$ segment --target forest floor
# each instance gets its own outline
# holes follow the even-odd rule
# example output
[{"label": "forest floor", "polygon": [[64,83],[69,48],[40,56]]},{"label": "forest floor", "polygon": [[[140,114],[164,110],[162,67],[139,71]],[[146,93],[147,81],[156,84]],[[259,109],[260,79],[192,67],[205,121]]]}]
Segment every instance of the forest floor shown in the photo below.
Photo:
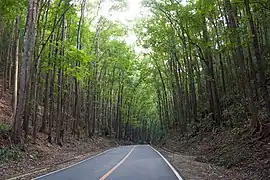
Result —
[{"label": "forest floor", "polygon": [[270,179],[270,138],[262,140],[256,140],[248,138],[244,134],[234,133],[237,132],[241,132],[238,128],[237,130],[231,131],[221,132],[214,135],[211,133],[202,133],[192,137],[179,137],[178,133],[172,133],[165,143],[163,143],[162,148],[172,163],[183,175],[187,179],[195,179],[193,180],[202,179],[244,179],[261,180]]},{"label": "forest floor", "polygon": [[37,176],[65,167],[80,161],[110,148],[118,146],[118,143],[113,140],[105,138],[97,137],[82,139],[78,139],[69,135],[64,135],[66,136],[62,147],[57,145],[48,143],[46,134],[42,133],[38,133],[37,136],[36,145],[30,142],[26,145],[18,147],[12,146],[9,136],[12,119],[12,111],[11,102],[12,96],[10,92],[3,92],[0,84],[0,180],[5,179],[30,179]]}]

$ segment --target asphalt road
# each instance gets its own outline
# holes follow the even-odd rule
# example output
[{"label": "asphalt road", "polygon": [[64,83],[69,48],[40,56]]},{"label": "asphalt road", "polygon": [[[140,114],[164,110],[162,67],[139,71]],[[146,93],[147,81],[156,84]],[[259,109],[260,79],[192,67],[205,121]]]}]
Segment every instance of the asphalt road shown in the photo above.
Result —
[{"label": "asphalt road", "polygon": [[106,151],[101,154],[83,161],[80,163],[68,168],[59,170],[36,178],[38,180],[106,180],[146,180],[177,180],[182,179],[177,172],[168,162],[162,155],[150,146],[146,145],[137,145],[135,146],[123,146]]}]

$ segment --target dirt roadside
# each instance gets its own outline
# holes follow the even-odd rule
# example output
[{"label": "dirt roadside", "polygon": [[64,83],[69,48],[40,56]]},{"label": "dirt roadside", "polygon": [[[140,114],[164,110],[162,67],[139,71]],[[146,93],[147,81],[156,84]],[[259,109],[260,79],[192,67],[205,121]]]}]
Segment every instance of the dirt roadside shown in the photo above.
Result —
[{"label": "dirt roadside", "polygon": [[66,143],[64,147],[54,146],[49,144],[45,145],[43,144],[41,148],[37,145],[31,147],[24,153],[22,157],[15,161],[1,162],[0,169],[0,179],[6,179],[13,180],[18,179],[23,180],[29,179],[60,169],[64,168],[100,153],[108,149],[119,146],[116,142],[105,138],[95,138],[87,140],[73,141],[71,143]]},{"label": "dirt roadside", "polygon": [[250,179],[254,179],[254,177],[252,178],[248,176],[250,175],[234,170],[230,170],[211,164],[195,161],[196,157],[194,156],[189,156],[174,152],[164,148],[158,148],[158,150],[162,153],[164,157],[166,157],[184,179],[189,180],[231,180]]}]

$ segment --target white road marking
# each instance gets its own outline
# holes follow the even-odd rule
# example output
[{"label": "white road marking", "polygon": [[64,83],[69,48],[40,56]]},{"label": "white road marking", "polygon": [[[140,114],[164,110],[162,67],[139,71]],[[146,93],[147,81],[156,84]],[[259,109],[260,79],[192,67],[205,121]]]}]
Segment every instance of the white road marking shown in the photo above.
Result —
[{"label": "white road marking", "polygon": [[148,145],[150,147],[158,154],[162,157],[162,158],[167,164],[171,169],[175,175],[178,179],[179,180],[183,180],[183,179],[175,169],[168,161],[163,155],[154,148],[152,146]]},{"label": "white road marking", "polygon": [[84,160],[79,162],[66,167],[55,171],[49,173],[35,178],[32,180],[36,180],[52,174],[59,172],[72,167],[82,163],[89,160],[101,155],[106,153],[112,150],[117,149],[115,148],[111,148],[113,149],[109,149],[96,155],[90,157]]}]

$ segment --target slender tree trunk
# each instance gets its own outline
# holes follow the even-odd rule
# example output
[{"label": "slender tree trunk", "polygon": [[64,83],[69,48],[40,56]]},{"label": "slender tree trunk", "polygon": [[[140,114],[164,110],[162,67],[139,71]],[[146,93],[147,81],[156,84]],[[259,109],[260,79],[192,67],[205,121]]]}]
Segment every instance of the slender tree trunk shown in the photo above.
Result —
[{"label": "slender tree trunk", "polygon": [[17,16],[16,19],[16,24],[15,37],[16,41],[15,54],[14,71],[14,84],[13,99],[13,103],[14,117],[16,113],[17,102],[18,86],[18,77],[19,61],[19,52],[20,36],[20,27],[19,29],[20,21],[20,16]]},{"label": "slender tree trunk", "polygon": [[[208,90],[210,94],[210,108],[212,105],[213,115],[214,115],[213,118],[214,123],[213,126],[216,127],[220,125],[221,118],[220,113],[220,109],[219,98],[217,92],[216,82],[214,73],[213,64],[213,58],[211,53],[211,49],[208,47],[205,48],[206,65],[207,73],[210,79],[208,79],[206,80],[208,85]],[[207,29],[206,20],[204,16],[203,18],[204,26],[203,30],[203,34],[204,42],[207,44],[209,41],[209,37]]]},{"label": "slender tree trunk", "polygon": [[[238,33],[236,33],[237,25],[237,18],[236,13],[231,4],[230,0],[224,0],[225,8],[227,12],[228,18],[228,25],[233,35],[230,40],[235,43],[236,43],[235,52],[235,56],[237,59],[237,70],[240,77],[238,81],[238,83],[240,87],[242,95],[242,103],[245,107],[249,106],[249,110],[252,114],[252,118],[251,122],[256,122],[257,125],[257,108],[253,99],[253,94],[250,87],[251,86],[250,81],[247,76],[246,70],[245,61],[243,50],[240,37]],[[246,90],[248,90],[248,106],[245,101],[246,95]]]}]

